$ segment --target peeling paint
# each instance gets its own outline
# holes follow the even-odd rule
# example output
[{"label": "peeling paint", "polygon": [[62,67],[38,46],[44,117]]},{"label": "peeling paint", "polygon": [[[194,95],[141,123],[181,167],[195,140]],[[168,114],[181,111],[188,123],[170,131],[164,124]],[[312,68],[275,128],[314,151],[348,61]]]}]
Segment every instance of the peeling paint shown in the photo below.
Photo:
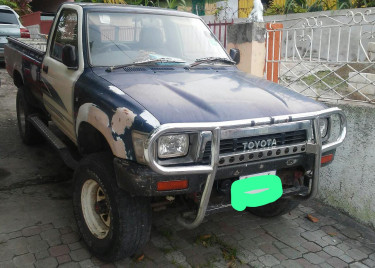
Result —
[{"label": "peeling paint", "polygon": [[123,107],[122,108],[118,108],[112,118],[111,124],[113,132],[119,135],[123,135],[125,133],[125,129],[131,127],[134,121],[134,118],[138,115],[134,114],[130,109]]},{"label": "peeling paint", "polygon": [[110,85],[109,88],[109,90],[119,95],[125,95],[125,93],[118,88],[114,86]]},{"label": "peeling paint", "polygon": [[117,137],[117,140],[114,140],[109,119],[106,113],[105,113],[95,105],[92,103],[87,103],[80,106],[78,114],[76,124],[76,130],[78,134],[79,125],[83,122],[87,122],[93,126],[104,136],[108,143],[111,148],[113,154],[118,157],[125,159],[127,159],[126,150],[125,145],[123,141],[120,137]]},{"label": "peeling paint", "polygon": [[160,126],[160,122],[149,112],[146,110],[144,111],[140,114],[140,117],[145,120],[146,123],[155,128],[159,126]]},{"label": "peeling paint", "polygon": [[124,141],[122,139],[118,139],[113,141],[113,147],[116,152],[116,156],[117,156],[124,159],[128,159],[128,157],[126,153]]}]

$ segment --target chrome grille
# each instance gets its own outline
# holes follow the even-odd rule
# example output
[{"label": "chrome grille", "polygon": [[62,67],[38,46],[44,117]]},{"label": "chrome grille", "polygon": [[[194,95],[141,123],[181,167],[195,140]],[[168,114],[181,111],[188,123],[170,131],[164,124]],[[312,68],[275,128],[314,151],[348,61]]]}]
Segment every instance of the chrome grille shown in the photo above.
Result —
[{"label": "chrome grille", "polygon": [[[276,150],[280,147],[287,148],[292,145],[301,145],[307,141],[307,133],[305,129],[295,131],[266,135],[262,135],[249,137],[245,137],[236,139],[226,139],[220,141],[220,156],[225,155],[238,154],[245,153],[250,154],[253,152],[258,152],[261,150]],[[255,149],[251,150],[244,150],[244,146],[243,143],[247,142],[263,140],[276,139],[276,146],[272,147],[268,147]],[[211,143],[212,142],[208,141],[205,146],[203,155],[202,162],[207,163],[209,162],[211,153]],[[268,157],[275,157],[280,155],[273,154]],[[303,151],[298,150],[299,153]],[[255,157],[254,160],[258,160]]]}]

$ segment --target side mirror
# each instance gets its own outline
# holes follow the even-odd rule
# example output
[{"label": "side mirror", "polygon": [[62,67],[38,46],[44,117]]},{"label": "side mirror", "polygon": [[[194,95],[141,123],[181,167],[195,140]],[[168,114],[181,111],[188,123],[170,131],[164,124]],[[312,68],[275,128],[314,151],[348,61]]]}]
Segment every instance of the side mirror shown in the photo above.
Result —
[{"label": "side mirror", "polygon": [[69,45],[70,44],[63,46],[62,55],[62,63],[68,67],[68,69],[74,69],[74,70],[78,69],[78,64],[75,46]]},{"label": "side mirror", "polygon": [[231,48],[233,49],[230,49],[230,56],[234,62],[236,62],[237,65],[240,61],[240,50],[235,48]]}]

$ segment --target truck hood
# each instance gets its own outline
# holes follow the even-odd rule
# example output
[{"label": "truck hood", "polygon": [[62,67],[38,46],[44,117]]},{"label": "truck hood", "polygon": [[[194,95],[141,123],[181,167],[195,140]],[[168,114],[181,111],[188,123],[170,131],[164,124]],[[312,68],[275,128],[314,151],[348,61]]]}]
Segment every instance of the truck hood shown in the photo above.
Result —
[{"label": "truck hood", "polygon": [[327,108],[322,104],[314,101],[279,85],[241,72],[234,67],[205,70],[177,70],[157,71],[153,70],[134,71],[116,70],[112,72],[106,72],[101,68],[93,71],[99,76],[106,80],[142,105],[147,110],[162,124],[169,123],[194,122],[213,122],[237,120],[317,111]]}]

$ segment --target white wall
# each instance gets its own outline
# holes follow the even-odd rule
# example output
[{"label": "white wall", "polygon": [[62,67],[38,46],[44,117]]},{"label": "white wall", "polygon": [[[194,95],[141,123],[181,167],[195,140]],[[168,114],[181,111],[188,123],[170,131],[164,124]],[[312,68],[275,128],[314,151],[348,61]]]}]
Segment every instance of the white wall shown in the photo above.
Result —
[{"label": "white wall", "polygon": [[346,139],[341,147],[337,149],[334,161],[333,163],[321,169],[321,173],[319,199],[326,203],[343,211],[362,222],[375,227],[375,115],[375,105],[349,103],[347,104],[330,104],[330,106],[337,106],[345,112],[348,122],[348,130]]},{"label": "white wall", "polygon": [[222,7],[223,9],[219,14],[217,20],[229,20],[233,19],[238,18],[238,0],[226,0],[228,1],[224,1],[216,2],[216,7],[218,8]]}]

